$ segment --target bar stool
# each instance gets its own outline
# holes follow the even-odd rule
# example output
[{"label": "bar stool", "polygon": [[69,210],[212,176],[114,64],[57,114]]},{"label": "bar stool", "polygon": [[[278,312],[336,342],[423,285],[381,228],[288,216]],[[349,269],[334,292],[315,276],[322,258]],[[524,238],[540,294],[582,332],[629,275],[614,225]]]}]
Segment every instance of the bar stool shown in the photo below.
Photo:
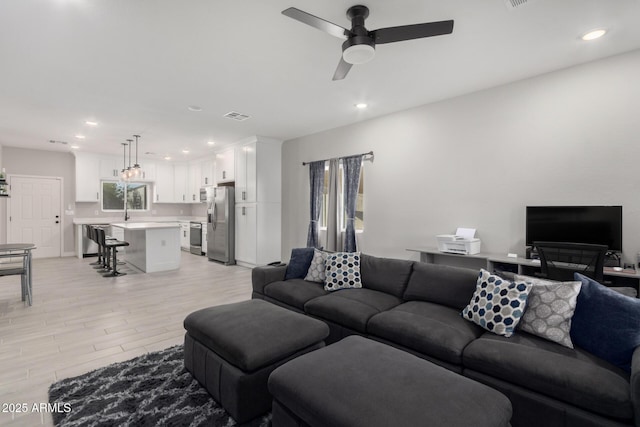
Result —
[{"label": "bar stool", "polygon": [[99,246],[102,246],[103,260],[103,269],[108,271],[108,273],[103,275],[105,277],[112,277],[127,274],[118,271],[117,268],[118,263],[117,258],[117,248],[122,247],[129,246],[129,243],[125,241],[120,241],[114,238],[106,238],[105,230],[102,228],[96,228],[97,238]]}]

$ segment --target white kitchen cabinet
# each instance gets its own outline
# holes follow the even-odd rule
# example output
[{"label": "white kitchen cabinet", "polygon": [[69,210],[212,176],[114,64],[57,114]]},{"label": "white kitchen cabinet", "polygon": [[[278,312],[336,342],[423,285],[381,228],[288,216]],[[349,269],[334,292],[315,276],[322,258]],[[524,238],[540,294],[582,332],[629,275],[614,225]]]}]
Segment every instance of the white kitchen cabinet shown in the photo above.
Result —
[{"label": "white kitchen cabinet", "polygon": [[156,178],[155,176],[154,195],[154,203],[174,203],[174,177],[173,164],[166,162],[158,162],[155,168]]},{"label": "white kitchen cabinet", "polygon": [[199,194],[201,177],[201,162],[191,162],[188,166],[187,198],[188,203],[200,203],[200,198]]},{"label": "white kitchen cabinet", "polygon": [[238,143],[236,147],[235,195],[236,201],[236,262],[241,265],[248,266],[264,265],[280,259],[281,252],[281,141],[257,137],[252,137]]},{"label": "white kitchen cabinet", "polygon": [[216,183],[234,182],[235,178],[235,148],[231,148],[216,154],[215,175],[216,179]]},{"label": "white kitchen cabinet", "polygon": [[203,161],[202,160],[201,165],[200,186],[210,186],[215,185],[214,175],[214,171],[215,161],[212,159],[207,159]]},{"label": "white kitchen cabinet", "polygon": [[202,222],[202,251],[205,255],[207,252],[207,224],[206,222]]},{"label": "white kitchen cabinet", "polygon": [[75,202],[98,202],[100,199],[100,156],[89,153],[82,153],[76,152],[75,155]]},{"label": "white kitchen cabinet", "polygon": [[187,221],[179,221],[180,227],[180,245],[182,250],[189,251],[190,247],[190,223]]},{"label": "white kitchen cabinet", "polygon": [[146,160],[139,160],[140,165],[143,171],[141,179],[143,181],[156,181],[156,163],[152,161]]},{"label": "white kitchen cabinet", "polygon": [[188,184],[188,167],[186,163],[176,163],[173,165],[174,177],[174,203],[188,203],[191,201],[187,199]]},{"label": "white kitchen cabinet", "polygon": [[249,267],[261,265],[280,260],[281,256],[281,244],[280,227],[281,207],[280,203],[244,203],[236,206],[235,231],[236,264]]},{"label": "white kitchen cabinet", "polygon": [[117,180],[120,178],[120,174],[123,167],[123,159],[113,156],[100,156],[100,178],[107,180]]}]

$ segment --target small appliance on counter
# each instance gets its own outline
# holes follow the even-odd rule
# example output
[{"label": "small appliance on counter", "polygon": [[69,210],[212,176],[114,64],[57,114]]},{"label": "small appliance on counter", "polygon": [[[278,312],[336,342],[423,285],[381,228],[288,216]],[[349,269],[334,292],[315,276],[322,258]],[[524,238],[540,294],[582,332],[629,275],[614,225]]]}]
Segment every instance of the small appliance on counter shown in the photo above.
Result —
[{"label": "small appliance on counter", "polygon": [[476,229],[466,228],[459,227],[454,235],[448,234],[444,234],[436,236],[439,251],[445,253],[449,253],[465,255],[471,255],[480,253],[481,247],[481,240],[475,237]]}]

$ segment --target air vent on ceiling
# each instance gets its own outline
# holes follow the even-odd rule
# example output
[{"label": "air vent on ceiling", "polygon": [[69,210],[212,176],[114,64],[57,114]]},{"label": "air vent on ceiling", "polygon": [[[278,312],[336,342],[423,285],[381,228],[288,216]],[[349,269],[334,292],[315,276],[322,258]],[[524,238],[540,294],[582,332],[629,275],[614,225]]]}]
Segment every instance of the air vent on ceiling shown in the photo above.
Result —
[{"label": "air vent on ceiling", "polygon": [[505,0],[506,5],[508,9],[514,9],[524,5],[532,1],[533,0]]},{"label": "air vent on ceiling", "polygon": [[54,144],[59,144],[66,145],[69,143],[65,141],[51,140],[49,140],[49,143]]},{"label": "air vent on ceiling", "polygon": [[250,116],[238,112],[232,111],[223,116],[223,117],[231,119],[238,121],[242,121],[246,120],[250,118]]}]

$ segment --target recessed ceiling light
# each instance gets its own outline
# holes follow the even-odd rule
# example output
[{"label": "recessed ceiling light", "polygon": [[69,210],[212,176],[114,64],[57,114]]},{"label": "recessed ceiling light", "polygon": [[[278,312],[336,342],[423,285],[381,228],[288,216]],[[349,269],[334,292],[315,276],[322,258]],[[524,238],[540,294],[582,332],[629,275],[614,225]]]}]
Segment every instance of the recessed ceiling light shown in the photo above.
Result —
[{"label": "recessed ceiling light", "polygon": [[202,107],[194,105],[191,105],[187,107],[188,110],[194,112],[198,112],[202,111]]},{"label": "recessed ceiling light", "polygon": [[215,141],[208,141],[207,144],[211,146],[215,145]]},{"label": "recessed ceiling light", "polygon": [[171,160],[171,157],[170,156],[166,156],[165,155],[164,160]]},{"label": "recessed ceiling light", "polygon": [[93,121],[85,121],[85,124],[91,126],[97,126],[98,124],[97,122]]},{"label": "recessed ceiling light", "polygon": [[184,149],[183,148],[182,153],[187,154],[190,152],[188,149]]},{"label": "recessed ceiling light", "polygon": [[76,137],[74,138],[81,139],[85,139],[85,136],[80,134],[78,134],[74,136]]},{"label": "recessed ceiling light", "polygon": [[586,33],[581,36],[581,39],[585,41],[589,41],[597,39],[605,35],[607,31],[606,29],[595,29],[590,31]]},{"label": "recessed ceiling light", "polygon": [[365,103],[359,103],[355,104],[355,107],[359,109],[363,109],[367,108],[368,105]]},{"label": "recessed ceiling light", "polygon": [[71,145],[70,148],[74,149],[78,149],[80,147],[77,145]]}]

